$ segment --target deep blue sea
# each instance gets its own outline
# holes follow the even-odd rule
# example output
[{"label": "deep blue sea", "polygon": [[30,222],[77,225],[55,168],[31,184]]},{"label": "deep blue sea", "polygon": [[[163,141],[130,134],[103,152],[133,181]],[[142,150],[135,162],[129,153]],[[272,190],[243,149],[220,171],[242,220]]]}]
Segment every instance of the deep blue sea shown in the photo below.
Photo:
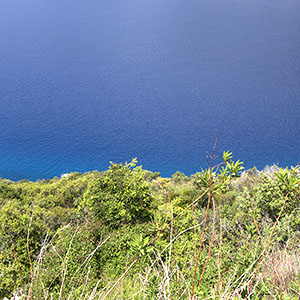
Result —
[{"label": "deep blue sea", "polygon": [[228,149],[234,153],[234,158],[243,160],[247,169],[255,165],[260,169],[275,162],[281,166],[296,165],[300,159],[300,0],[9,0],[0,0],[0,176],[14,180],[48,178],[72,171],[106,170],[111,162],[125,162],[136,156],[145,169],[160,171],[163,176],[169,176],[179,170],[189,175],[207,166],[207,152],[211,151],[217,134],[219,134],[218,153]]}]

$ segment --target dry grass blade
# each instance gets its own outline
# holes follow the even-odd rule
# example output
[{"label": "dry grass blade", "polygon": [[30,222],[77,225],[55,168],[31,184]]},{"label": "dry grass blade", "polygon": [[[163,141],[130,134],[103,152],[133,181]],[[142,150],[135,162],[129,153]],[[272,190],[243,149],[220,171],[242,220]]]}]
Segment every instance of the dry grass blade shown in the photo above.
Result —
[{"label": "dry grass blade", "polygon": [[274,225],[271,233],[268,240],[266,245],[261,256],[261,257],[255,270],[255,272],[254,276],[251,281],[248,288],[247,294],[245,299],[247,299],[251,289],[251,287],[254,281],[258,271],[260,267],[260,265],[268,248],[275,230],[285,207],[288,197],[289,194],[288,193],[285,197],[284,201],[279,214]]}]

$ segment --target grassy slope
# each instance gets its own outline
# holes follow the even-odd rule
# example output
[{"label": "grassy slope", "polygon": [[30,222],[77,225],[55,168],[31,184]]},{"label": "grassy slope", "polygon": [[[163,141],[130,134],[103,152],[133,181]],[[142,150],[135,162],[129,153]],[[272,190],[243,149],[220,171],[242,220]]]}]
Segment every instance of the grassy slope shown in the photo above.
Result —
[{"label": "grassy slope", "polygon": [[105,173],[94,172],[84,174],[72,173],[67,178],[30,182],[13,182],[2,179],[0,183],[0,299],[12,296],[13,292],[21,288],[27,299],[116,299],[192,299],[256,299],[295,299],[299,298],[300,264],[299,251],[300,221],[299,169],[284,171],[272,166],[261,173],[254,169],[241,173],[234,174],[230,168],[224,176],[218,168],[215,174],[203,171],[188,177],[178,171],[172,178],[162,178],[157,174],[137,168],[134,163],[113,166]]}]

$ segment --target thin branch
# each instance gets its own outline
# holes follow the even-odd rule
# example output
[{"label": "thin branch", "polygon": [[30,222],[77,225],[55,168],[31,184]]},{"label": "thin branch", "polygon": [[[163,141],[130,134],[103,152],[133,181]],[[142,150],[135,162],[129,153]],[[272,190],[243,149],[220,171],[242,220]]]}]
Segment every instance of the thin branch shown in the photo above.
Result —
[{"label": "thin branch", "polygon": [[211,154],[210,172],[208,197],[208,201],[205,215],[203,228],[201,238],[198,254],[195,266],[194,274],[193,279],[192,289],[191,300],[193,300],[194,296],[194,291],[196,278],[196,274],[200,257],[201,252],[203,243],[206,225],[208,214],[211,197],[212,187],[212,178],[213,176],[212,171],[214,163],[214,154],[215,152],[218,139],[218,137],[217,137],[214,145],[212,155]]},{"label": "thin branch", "polygon": [[215,204],[214,197],[212,197],[213,207],[213,228],[211,240],[209,247],[209,249],[205,264],[202,272],[201,277],[199,282],[198,287],[199,288],[203,279],[204,274],[209,260],[212,246],[214,241],[215,229],[216,210]]}]

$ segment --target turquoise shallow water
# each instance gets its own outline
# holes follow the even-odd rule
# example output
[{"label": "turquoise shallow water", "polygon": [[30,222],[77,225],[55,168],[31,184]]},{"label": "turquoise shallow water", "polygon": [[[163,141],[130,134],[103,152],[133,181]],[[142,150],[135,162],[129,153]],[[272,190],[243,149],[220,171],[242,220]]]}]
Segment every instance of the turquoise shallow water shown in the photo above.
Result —
[{"label": "turquoise shallow water", "polygon": [[245,161],[247,167],[263,168],[266,164],[296,165],[300,158],[300,1],[296,0],[127,0],[85,0],[55,0],[51,1],[31,0],[0,0],[0,176],[14,180],[48,178],[72,171],[105,170],[111,161],[120,162],[137,157],[144,168],[159,172],[168,177],[177,170],[190,174],[206,166],[206,156],[219,132],[218,151],[230,149],[236,157]]}]

